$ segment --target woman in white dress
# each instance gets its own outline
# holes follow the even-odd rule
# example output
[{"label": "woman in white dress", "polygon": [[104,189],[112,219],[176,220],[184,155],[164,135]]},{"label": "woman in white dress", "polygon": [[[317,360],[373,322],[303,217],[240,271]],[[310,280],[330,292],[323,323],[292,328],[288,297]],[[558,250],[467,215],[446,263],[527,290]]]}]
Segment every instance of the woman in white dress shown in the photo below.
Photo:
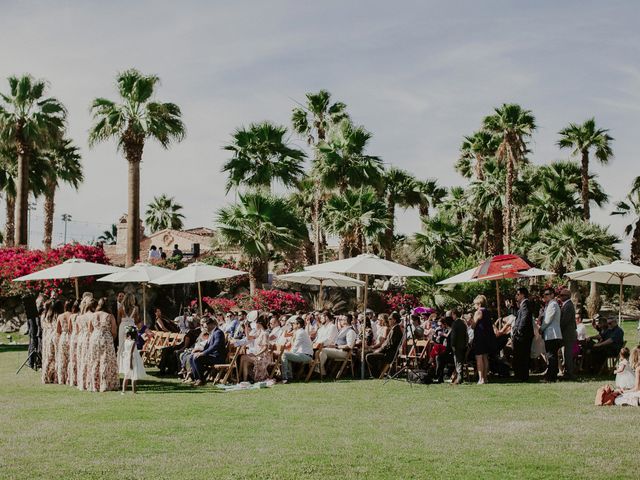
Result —
[{"label": "woman in white dress", "polygon": [[121,375],[125,373],[125,369],[123,364],[123,360],[125,355],[125,342],[127,329],[130,327],[135,327],[139,319],[138,309],[137,308],[134,295],[128,292],[124,297],[120,323],[118,329],[118,371]]},{"label": "woman in white dress", "polygon": [[615,398],[615,405],[625,405],[640,406],[640,346],[636,346],[630,354],[630,365],[633,372],[634,372],[635,378],[634,386],[630,390],[624,391],[622,394]]},{"label": "woman in white dress", "polygon": [[125,338],[122,349],[123,353],[123,360],[121,365],[124,375],[122,386],[122,395],[126,392],[127,381],[131,379],[132,391],[135,395],[136,391],[136,384],[139,379],[144,379],[146,375],[142,359],[136,345],[137,333],[137,329],[134,325],[133,327],[128,327],[125,332]]}]

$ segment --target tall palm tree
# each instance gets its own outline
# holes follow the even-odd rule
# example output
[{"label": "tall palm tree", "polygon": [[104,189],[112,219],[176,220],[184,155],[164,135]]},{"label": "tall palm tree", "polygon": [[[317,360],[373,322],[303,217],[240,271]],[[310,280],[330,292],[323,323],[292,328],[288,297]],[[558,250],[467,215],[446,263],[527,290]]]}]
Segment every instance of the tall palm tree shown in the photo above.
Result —
[{"label": "tall palm tree", "polygon": [[614,245],[620,242],[618,237],[608,232],[607,228],[591,223],[585,222],[581,219],[569,219],[558,223],[542,233],[540,240],[531,249],[528,256],[543,268],[554,271],[560,276],[569,271],[584,269],[608,262],[619,257],[619,252]]},{"label": "tall palm tree", "polygon": [[44,226],[43,244],[46,250],[51,249],[52,241],[53,224],[55,205],[55,194],[60,182],[64,182],[77,190],[80,184],[84,180],[80,154],[78,148],[68,139],[64,139],[57,145],[52,148],[45,151],[41,155],[45,164],[45,194],[44,211],[45,215]]},{"label": "tall palm tree", "polygon": [[441,204],[447,195],[447,189],[439,186],[435,179],[429,179],[425,180],[415,180],[415,189],[418,193],[419,199],[417,203],[419,214],[421,218],[428,218],[430,213],[430,209],[434,208]]},{"label": "tall palm tree", "polygon": [[621,201],[616,204],[616,210],[611,213],[611,215],[618,215],[632,218],[631,223],[625,227],[625,235],[632,235],[631,248],[631,254],[630,258],[632,263],[636,265],[640,265],[640,183],[640,177],[637,177],[634,183],[634,187],[623,202]]},{"label": "tall palm tree", "polygon": [[273,254],[291,252],[297,249],[307,233],[306,226],[293,207],[286,200],[259,192],[249,192],[239,195],[238,203],[220,209],[217,213],[217,223],[222,239],[225,244],[239,249],[248,262],[249,267],[250,291],[254,293],[258,284],[267,281],[268,263]]},{"label": "tall palm tree", "polygon": [[386,260],[391,260],[394,240],[396,205],[406,209],[407,208],[414,207],[422,204],[423,198],[417,181],[415,177],[407,172],[398,168],[392,167],[383,174],[385,204],[387,209],[387,225],[384,235],[382,244]]},{"label": "tall palm tree", "polygon": [[369,185],[379,187],[381,183],[383,170],[383,164],[381,158],[365,153],[372,135],[362,127],[353,125],[349,119],[343,119],[339,123],[329,130],[329,134],[326,142],[321,142],[318,147],[320,154],[320,161],[315,164],[315,170],[319,176],[323,186],[329,189],[336,189],[342,194],[349,188],[357,188],[364,185]]},{"label": "tall palm tree", "polygon": [[487,159],[494,156],[500,144],[500,138],[490,132],[483,130],[479,130],[471,135],[465,136],[460,148],[460,156],[455,167],[465,178],[470,178],[474,177],[478,180],[484,180],[484,164]]},{"label": "tall palm tree", "polygon": [[45,97],[46,82],[42,80],[35,80],[30,74],[19,77],[12,76],[8,78],[9,88],[9,94],[0,94],[0,138],[5,145],[12,145],[17,159],[16,201],[15,244],[28,246],[28,197],[30,189],[30,164],[38,148],[47,148],[59,141],[63,134],[66,120],[66,111],[63,105],[56,99],[52,97]]},{"label": "tall palm tree", "polygon": [[511,240],[514,224],[513,185],[517,178],[517,169],[525,160],[528,151],[527,142],[536,128],[535,118],[530,110],[526,110],[516,104],[504,104],[500,107],[495,109],[494,114],[485,117],[483,125],[484,130],[500,137],[500,143],[496,152],[496,158],[506,164],[506,174],[503,217],[503,227],[504,231],[503,240],[505,253],[510,253],[511,247]]},{"label": "tall palm tree", "polygon": [[116,224],[112,224],[110,229],[106,230],[98,237],[98,241],[102,242],[107,245],[115,245],[117,242],[117,228]]},{"label": "tall palm tree", "polygon": [[471,224],[474,235],[474,243],[482,241],[482,250],[485,255],[496,255],[504,253],[504,213],[504,202],[505,168],[494,159],[486,161],[484,168],[484,179],[472,182],[468,194],[468,200],[466,204],[465,219],[468,212],[473,212],[474,219]]},{"label": "tall palm tree", "polygon": [[327,231],[340,237],[340,248],[339,255],[341,259],[367,251],[367,245],[377,241],[384,232],[388,225],[387,208],[385,204],[379,197],[378,193],[372,187],[361,187],[357,189],[348,189],[341,195],[336,195],[328,200],[323,213],[323,222]]},{"label": "tall palm tree", "polygon": [[165,194],[158,196],[154,196],[153,200],[147,207],[145,214],[145,223],[150,229],[152,233],[165,229],[169,229],[178,230],[182,229],[184,216],[181,212],[183,206],[175,202],[174,197],[169,197]]},{"label": "tall palm tree", "polygon": [[[292,119],[293,131],[306,138],[308,145],[314,149],[314,164],[318,163],[320,159],[318,145],[326,140],[327,131],[338,122],[348,117],[346,110],[346,104],[339,102],[331,103],[331,94],[325,90],[320,90],[318,93],[306,93],[307,102],[292,110]],[[320,251],[321,243],[320,220],[322,201],[322,183],[319,175],[313,175],[315,200],[312,207],[312,223],[314,235],[315,264],[320,263]]]},{"label": "tall palm tree", "polygon": [[587,119],[583,124],[570,123],[569,126],[559,132],[560,138],[557,145],[561,148],[573,148],[572,155],[581,156],[581,168],[582,182],[581,186],[582,208],[583,219],[588,221],[590,217],[589,172],[589,152],[593,149],[595,156],[602,164],[606,164],[613,156],[611,144],[614,139],[607,133],[608,129],[600,129],[596,127],[595,118]]},{"label": "tall palm tree", "polygon": [[113,138],[117,140],[118,148],[122,150],[128,163],[128,202],[127,231],[127,266],[134,264],[140,257],[140,164],[147,139],[155,139],[165,150],[175,141],[182,141],[186,132],[180,109],[176,104],[159,102],[151,100],[159,81],[159,77],[155,75],[144,75],[133,68],[117,75],[116,80],[120,97],[120,103],[103,98],[97,98],[93,101],[91,109],[95,123],[90,129],[89,142],[91,146]]},{"label": "tall palm tree", "polygon": [[454,258],[464,257],[470,254],[472,250],[471,245],[471,240],[467,231],[460,226],[450,222],[445,215],[439,214],[437,216],[423,220],[423,226],[422,231],[415,234],[414,239],[415,248],[431,266],[438,265],[443,267]]},{"label": "tall palm tree", "polygon": [[244,185],[249,187],[263,189],[270,193],[273,181],[280,181],[284,186],[293,187],[303,174],[303,163],[305,156],[303,151],[289,146],[285,137],[287,133],[286,127],[277,125],[267,121],[260,123],[253,123],[247,128],[241,127],[232,134],[232,142],[222,148],[234,154],[222,167],[222,172],[227,172],[229,176],[227,183],[227,192],[233,187]]}]

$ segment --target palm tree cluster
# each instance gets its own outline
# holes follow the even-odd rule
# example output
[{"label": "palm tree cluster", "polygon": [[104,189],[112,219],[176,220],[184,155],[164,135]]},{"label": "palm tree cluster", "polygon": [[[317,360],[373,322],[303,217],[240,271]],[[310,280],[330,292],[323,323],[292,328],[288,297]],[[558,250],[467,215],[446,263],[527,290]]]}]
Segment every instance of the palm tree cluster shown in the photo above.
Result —
[{"label": "palm tree cluster", "polygon": [[3,243],[10,245],[28,246],[28,206],[29,194],[37,198],[44,195],[45,214],[43,243],[46,249],[51,248],[56,189],[63,182],[77,189],[84,177],[79,150],[67,137],[67,111],[58,99],[46,96],[48,84],[43,80],[38,80],[29,75],[8,77],[9,91],[0,95],[0,192],[4,195],[6,220]]}]

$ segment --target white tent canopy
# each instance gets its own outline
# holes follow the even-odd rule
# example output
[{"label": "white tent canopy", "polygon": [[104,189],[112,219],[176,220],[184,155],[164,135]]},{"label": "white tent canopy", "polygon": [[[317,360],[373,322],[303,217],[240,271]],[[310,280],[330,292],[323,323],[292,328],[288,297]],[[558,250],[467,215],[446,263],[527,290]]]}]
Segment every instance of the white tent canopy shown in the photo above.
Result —
[{"label": "white tent canopy", "polygon": [[105,275],[124,270],[120,267],[90,262],[83,259],[71,258],[58,265],[48,268],[14,279],[13,281],[31,281],[61,279],[74,279],[75,283],[76,297],[79,298],[79,292],[78,277]]},{"label": "white tent canopy", "polygon": [[621,316],[623,297],[623,286],[627,285],[636,286],[640,286],[640,266],[637,266],[627,261],[618,260],[608,264],[568,273],[566,275],[569,279],[608,284],[619,284],[619,290],[620,303],[619,312],[619,321],[621,321]]}]

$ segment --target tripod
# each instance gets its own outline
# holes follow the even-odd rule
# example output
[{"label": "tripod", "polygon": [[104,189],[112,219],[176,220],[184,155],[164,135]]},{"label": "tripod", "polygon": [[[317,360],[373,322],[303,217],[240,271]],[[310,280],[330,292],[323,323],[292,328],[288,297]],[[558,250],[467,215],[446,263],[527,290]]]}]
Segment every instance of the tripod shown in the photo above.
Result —
[{"label": "tripod", "polygon": [[[410,374],[413,373],[413,369],[409,365],[410,359],[407,354],[406,362],[399,370],[392,375],[387,374],[385,379],[382,385],[386,385],[390,380],[400,380],[400,375],[404,372],[406,372],[406,381],[413,387],[413,383],[417,383],[417,377],[413,375],[413,381]],[[392,364],[396,362],[402,346],[407,341],[409,331],[414,342],[414,349],[415,347],[415,337],[412,323],[410,319],[408,323],[407,323],[403,338],[395,354],[393,359]],[[410,349],[408,353],[412,352]]]},{"label": "tripod", "polygon": [[23,368],[32,360],[32,357],[36,357],[34,359],[33,367],[29,367],[37,371],[41,367],[42,361],[40,352],[34,349],[28,356],[16,372],[17,376]]}]

